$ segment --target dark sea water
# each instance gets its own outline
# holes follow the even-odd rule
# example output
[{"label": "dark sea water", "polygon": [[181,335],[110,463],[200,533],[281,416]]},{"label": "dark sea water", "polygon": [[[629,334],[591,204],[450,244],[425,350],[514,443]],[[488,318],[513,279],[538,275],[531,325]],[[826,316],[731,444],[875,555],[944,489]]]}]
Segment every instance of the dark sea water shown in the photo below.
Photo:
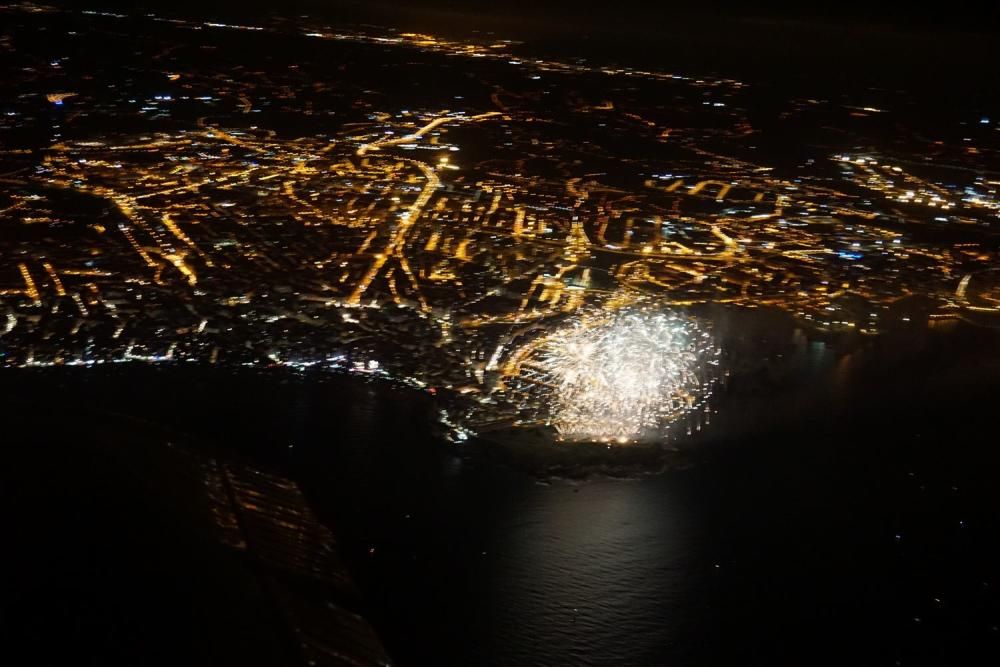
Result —
[{"label": "dark sea water", "polygon": [[[485,462],[444,456],[433,464],[405,449],[421,446],[405,411],[377,395],[354,404],[338,445],[315,441],[298,454],[309,492],[366,552],[357,561],[376,613],[400,661],[424,664],[975,664],[979,656],[1000,656],[997,564],[1000,560],[997,439],[993,435],[999,349],[994,337],[964,332],[918,340],[884,341],[881,347],[845,357],[819,343],[803,343],[786,389],[723,400],[715,422],[704,430],[696,465],[644,480],[543,485]],[[353,463],[342,470],[345,448]]]},{"label": "dark sea water", "polygon": [[662,475],[631,480],[544,483],[485,458],[446,448],[434,440],[427,423],[433,407],[426,396],[349,378],[322,381],[272,372],[216,372],[198,368],[136,369],[66,375],[60,391],[85,395],[95,409],[139,415],[232,451],[279,466],[297,478],[321,517],[332,526],[365,594],[370,617],[400,665],[798,665],[993,664],[1000,655],[1000,458],[997,433],[1000,337],[989,330],[960,327],[950,332],[903,331],[850,351],[789,335],[781,369],[736,375],[717,401],[718,413],[690,442],[695,464]]}]

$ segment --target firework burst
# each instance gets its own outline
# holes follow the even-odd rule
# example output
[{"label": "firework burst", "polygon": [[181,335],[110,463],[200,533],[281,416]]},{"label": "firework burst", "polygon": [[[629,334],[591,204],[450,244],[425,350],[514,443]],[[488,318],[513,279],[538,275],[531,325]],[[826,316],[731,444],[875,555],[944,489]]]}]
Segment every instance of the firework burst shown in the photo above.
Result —
[{"label": "firework burst", "polygon": [[627,442],[661,436],[666,426],[688,412],[703,406],[714,380],[719,351],[709,331],[690,318],[673,314],[635,309],[612,312],[595,312],[583,315],[568,326],[547,335],[537,348],[536,366],[541,372],[540,385],[548,395],[549,420],[563,440]]}]

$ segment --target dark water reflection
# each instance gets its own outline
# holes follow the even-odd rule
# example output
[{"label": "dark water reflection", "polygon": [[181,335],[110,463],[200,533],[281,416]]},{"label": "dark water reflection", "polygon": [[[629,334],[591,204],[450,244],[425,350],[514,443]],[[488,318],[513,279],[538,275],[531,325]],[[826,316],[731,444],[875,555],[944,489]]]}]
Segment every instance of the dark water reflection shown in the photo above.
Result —
[{"label": "dark water reflection", "polygon": [[286,467],[301,483],[322,517],[334,527],[367,595],[371,616],[399,664],[648,664],[707,665],[720,664],[970,664],[973,655],[1000,656],[999,497],[995,411],[1000,369],[1000,339],[991,331],[960,328],[948,333],[909,330],[848,352],[794,333],[744,327],[732,350],[761,349],[778,361],[768,366],[747,364],[720,398],[718,415],[690,443],[696,453],[693,467],[639,480],[544,484],[476,456],[460,456],[437,445],[426,426],[432,406],[425,397],[348,379],[319,382],[271,373],[226,375],[197,369],[133,370],[102,378],[92,373],[79,381],[96,407],[148,416],[227,448]]},{"label": "dark water reflection", "polygon": [[977,650],[998,651],[996,578],[998,496],[991,478],[998,470],[990,413],[999,370],[996,338],[978,331],[927,337],[918,331],[919,340],[888,341],[845,355],[825,343],[792,340],[789,368],[777,386],[745,387],[722,399],[719,413],[702,433],[697,465],[650,479],[544,485],[477,459],[427,458],[419,436],[391,400],[376,396],[378,440],[361,424],[358,445],[373,462],[362,482],[333,482],[344,453],[330,442],[315,441],[301,455],[310,492],[359,547],[357,564],[400,660],[444,664],[709,664],[738,660],[749,665],[805,661],[811,664],[961,664]]}]

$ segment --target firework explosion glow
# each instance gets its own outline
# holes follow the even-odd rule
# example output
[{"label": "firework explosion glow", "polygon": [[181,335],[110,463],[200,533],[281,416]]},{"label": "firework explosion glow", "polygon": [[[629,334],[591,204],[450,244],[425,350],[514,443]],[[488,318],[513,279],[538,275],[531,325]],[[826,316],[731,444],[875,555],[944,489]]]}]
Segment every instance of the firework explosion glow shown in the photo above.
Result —
[{"label": "firework explosion glow", "polygon": [[624,443],[661,436],[666,426],[686,414],[703,407],[713,385],[719,352],[709,331],[691,318],[662,312],[631,310],[614,312],[597,312],[580,317],[567,327],[547,336],[540,348],[538,358],[551,391],[550,418],[561,439],[573,441],[600,441]]}]

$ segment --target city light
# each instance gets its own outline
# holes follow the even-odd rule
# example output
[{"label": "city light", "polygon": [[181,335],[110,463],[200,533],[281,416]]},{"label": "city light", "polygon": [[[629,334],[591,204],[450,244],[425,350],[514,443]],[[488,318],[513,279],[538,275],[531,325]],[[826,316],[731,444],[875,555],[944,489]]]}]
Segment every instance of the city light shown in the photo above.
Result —
[{"label": "city light", "polygon": [[[997,327],[1000,299],[995,231],[1000,215],[1000,181],[983,165],[995,151],[996,122],[977,110],[934,145],[939,159],[926,160],[924,144],[863,134],[857,119],[894,112],[868,100],[786,99],[779,88],[766,93],[790,122],[842,129],[848,140],[810,147],[800,163],[754,147],[756,91],[736,79],[696,78],[592,61],[528,57],[516,42],[452,38],[375,28],[333,28],[310,19],[212,22],[136,15],[136,29],[169,36],[170,50],[120,31],[118,13],[77,14],[26,4],[0,8],[25,48],[11,52],[30,92],[12,98],[0,115],[0,130],[15,140],[3,152],[0,224],[12,231],[0,244],[0,367],[172,361],[356,374],[426,390],[468,433],[495,440],[650,441],[703,423],[718,358],[706,327],[679,313],[688,308],[729,316],[788,316],[806,334],[850,340],[963,319]],[[33,45],[49,43],[46,13],[58,13],[75,34],[101,34],[101,80],[116,83],[107,96],[73,91],[72,81],[91,81],[92,63],[60,51],[35,53]],[[260,43],[262,60],[237,72],[208,62],[190,35],[225,45],[235,30]],[[441,71],[440,84],[421,93],[371,80],[370,71],[395,65]],[[267,45],[301,40],[332,55],[315,61],[271,53]],[[140,75],[117,52],[154,65]],[[736,371],[742,362],[737,347],[726,341]]]}]

